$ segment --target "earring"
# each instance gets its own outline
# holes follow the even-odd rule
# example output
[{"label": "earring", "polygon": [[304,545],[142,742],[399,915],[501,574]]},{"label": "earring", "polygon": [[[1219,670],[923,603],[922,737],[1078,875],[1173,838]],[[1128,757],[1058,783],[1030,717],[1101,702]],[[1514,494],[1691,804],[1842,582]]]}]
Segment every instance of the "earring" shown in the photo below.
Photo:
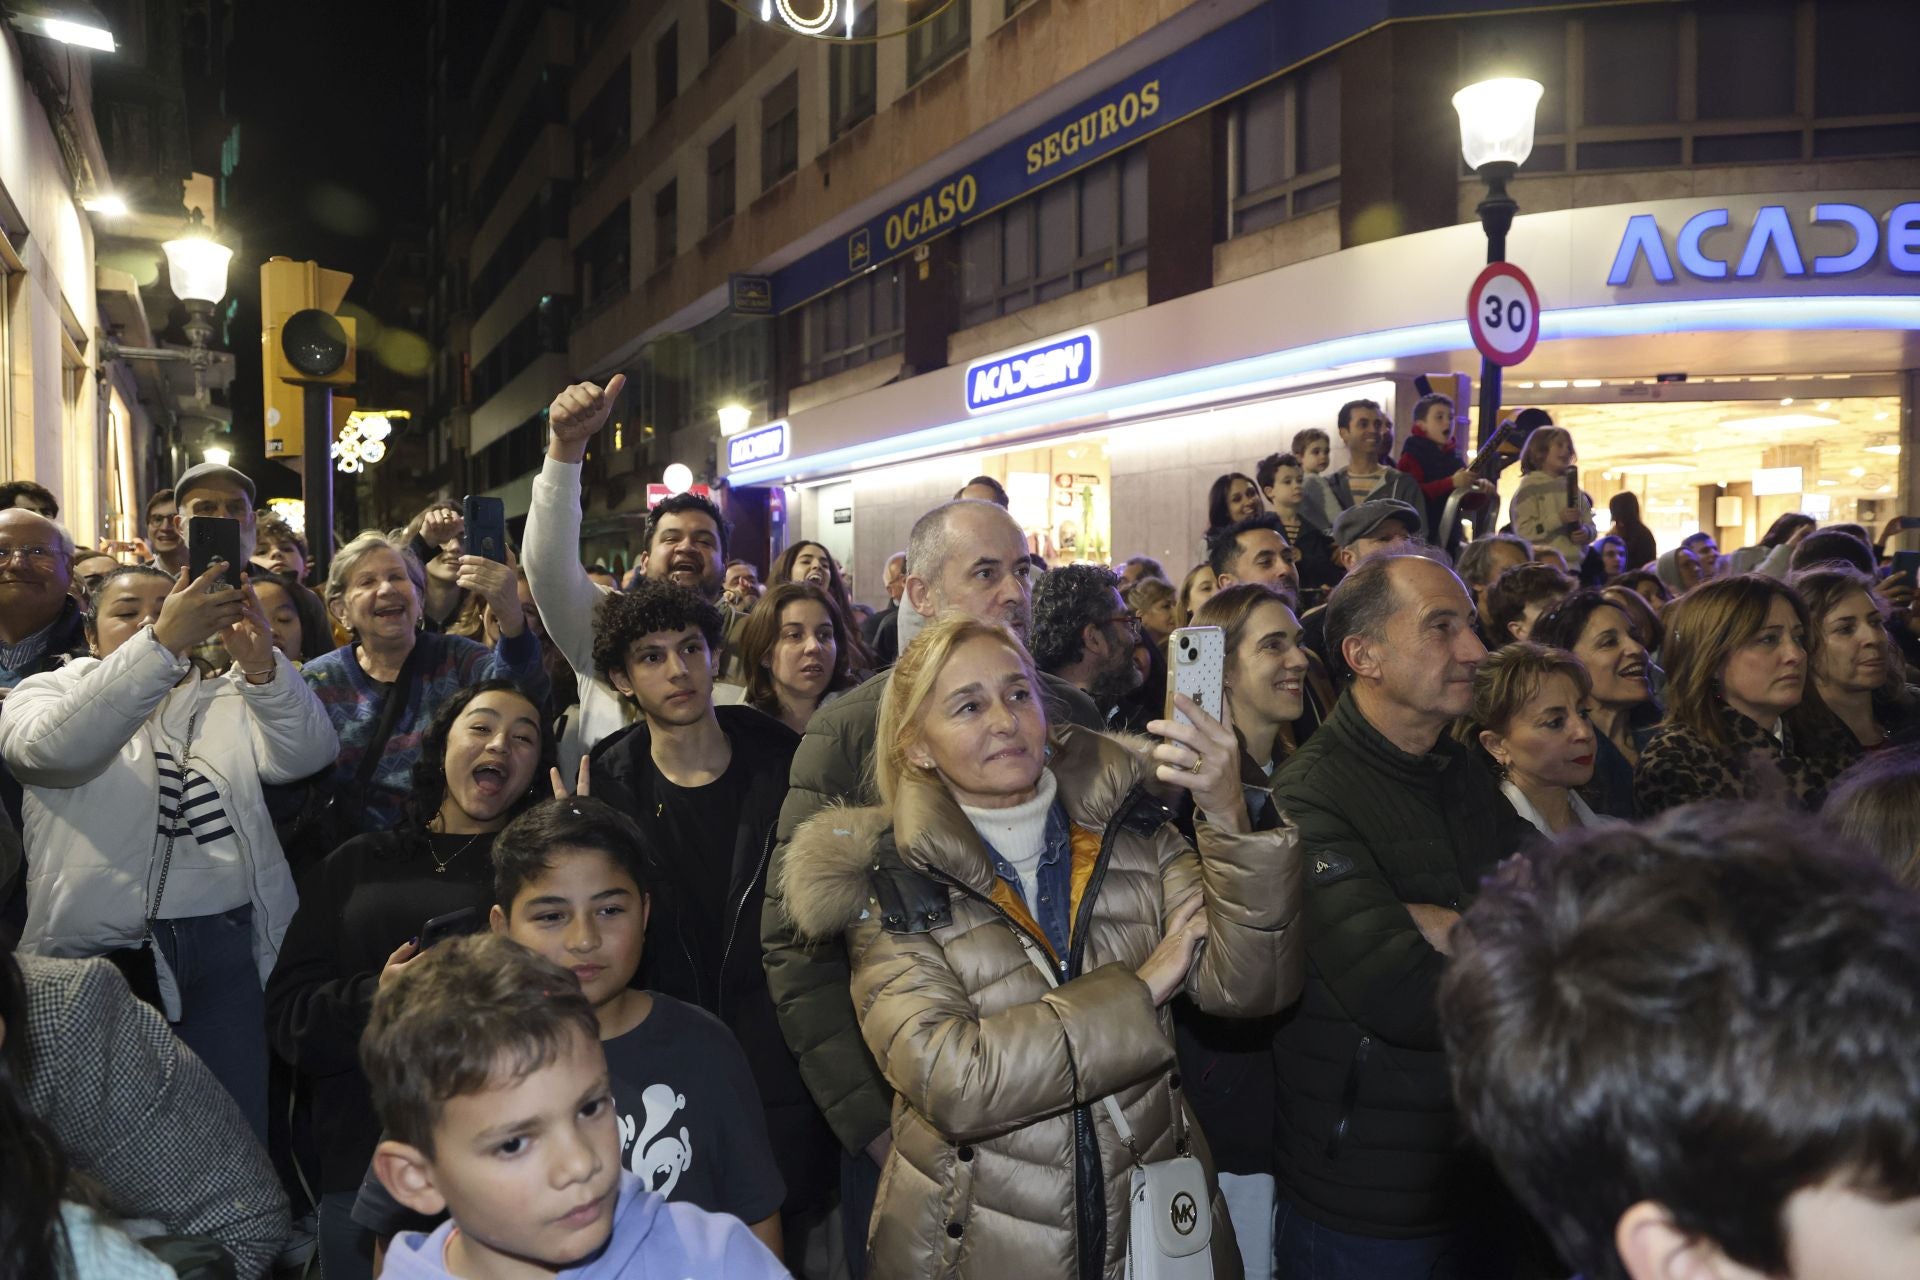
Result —
[{"label": "earring", "polygon": [[1054,752],[1054,746],[1050,743],[1043,745],[1043,759],[1049,761],[1053,758]]}]

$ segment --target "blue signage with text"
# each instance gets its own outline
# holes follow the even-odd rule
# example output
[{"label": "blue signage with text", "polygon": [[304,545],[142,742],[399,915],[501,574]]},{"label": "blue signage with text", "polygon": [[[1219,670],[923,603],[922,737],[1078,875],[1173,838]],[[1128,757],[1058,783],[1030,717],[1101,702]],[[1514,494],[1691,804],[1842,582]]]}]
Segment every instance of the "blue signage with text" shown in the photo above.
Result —
[{"label": "blue signage with text", "polygon": [[979,413],[1091,385],[1097,376],[1095,336],[1087,332],[1053,342],[969,365],[966,382],[966,407],[970,413]]},{"label": "blue signage with text", "polygon": [[752,431],[730,437],[727,442],[728,463],[729,469],[741,468],[751,464],[784,460],[789,454],[789,434],[786,422],[780,422]]},{"label": "blue signage with text", "polygon": [[[1848,247],[1841,253],[1808,257],[1802,252],[1801,233],[1784,205],[1766,205],[1757,210],[1748,228],[1730,228],[1730,211],[1724,207],[1702,211],[1687,219],[1672,239],[1672,253],[1666,236],[1652,213],[1630,217],[1607,279],[1610,287],[1631,284],[1637,264],[1644,262],[1653,282],[1670,283],[1676,279],[1675,262],[1686,275],[1698,280],[1749,279],[1758,276],[1771,256],[1785,277],[1842,275],[1871,267],[1883,251],[1888,268],[1901,273],[1920,273],[1920,201],[1896,205],[1882,220],[1866,208],[1847,203],[1819,203],[1812,206],[1806,229],[1826,225],[1841,229]],[[1702,240],[1722,229],[1731,233],[1719,238],[1720,257]]]}]

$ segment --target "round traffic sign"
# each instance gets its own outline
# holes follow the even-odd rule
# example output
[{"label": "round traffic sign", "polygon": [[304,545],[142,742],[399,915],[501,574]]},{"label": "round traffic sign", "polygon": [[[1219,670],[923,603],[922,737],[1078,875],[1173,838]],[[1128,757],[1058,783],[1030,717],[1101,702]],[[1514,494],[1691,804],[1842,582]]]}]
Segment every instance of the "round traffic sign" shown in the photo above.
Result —
[{"label": "round traffic sign", "polygon": [[1538,295],[1524,271],[1509,262],[1490,263],[1475,280],[1468,298],[1468,320],[1475,346],[1489,361],[1504,366],[1519,364],[1530,355],[1540,335]]}]

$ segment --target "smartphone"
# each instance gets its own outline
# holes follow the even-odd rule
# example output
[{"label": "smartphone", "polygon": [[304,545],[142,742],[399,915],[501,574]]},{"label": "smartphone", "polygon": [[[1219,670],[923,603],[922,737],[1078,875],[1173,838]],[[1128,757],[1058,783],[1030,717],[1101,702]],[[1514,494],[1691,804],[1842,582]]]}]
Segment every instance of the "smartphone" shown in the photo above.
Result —
[{"label": "smartphone", "polygon": [[1898,520],[1898,528],[1902,531],[1909,531],[1920,529],[1920,516],[1900,516]]},{"label": "smartphone", "polygon": [[1916,581],[1917,574],[1920,574],[1920,551],[1901,550],[1894,553],[1892,557],[1893,570],[1891,581],[1902,583],[1911,587],[1919,585]]},{"label": "smartphone", "polygon": [[1174,701],[1175,694],[1184,694],[1215,720],[1221,719],[1225,648],[1224,630],[1216,626],[1196,626],[1174,629],[1169,639],[1169,679],[1165,718],[1187,724],[1192,723],[1188,716],[1176,709]]},{"label": "smartphone", "polygon": [[448,938],[468,935],[480,932],[488,926],[488,915],[483,909],[476,907],[467,907],[431,918],[422,925],[419,935],[419,947],[423,951]]},{"label": "smartphone", "polygon": [[197,579],[207,571],[216,559],[225,560],[223,577],[230,588],[241,588],[241,574],[246,566],[240,551],[240,526],[237,520],[224,517],[195,516],[188,519],[189,579]]},{"label": "smartphone", "polygon": [[470,494],[464,501],[463,513],[465,529],[464,536],[467,554],[479,556],[505,565],[508,560],[504,501],[498,498]]}]

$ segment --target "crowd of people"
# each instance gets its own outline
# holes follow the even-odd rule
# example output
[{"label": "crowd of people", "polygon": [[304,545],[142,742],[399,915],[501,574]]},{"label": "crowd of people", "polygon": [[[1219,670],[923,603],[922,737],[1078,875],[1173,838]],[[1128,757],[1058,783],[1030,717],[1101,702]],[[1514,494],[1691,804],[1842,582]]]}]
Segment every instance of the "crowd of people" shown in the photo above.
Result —
[{"label": "crowd of people", "polygon": [[[1600,530],[1569,432],[1529,409],[1504,511],[1497,461],[1464,459],[1446,397],[1422,397],[1400,451],[1383,407],[1363,400],[1211,487],[1193,562],[1039,563],[997,480],[979,475],[916,520],[868,609],[829,547],[798,540],[759,573],[710,499],[681,493],[648,512],[630,577],[581,560],[582,462],[622,386],[564,388],[517,549],[502,560],[470,554],[458,506],[436,501],[401,530],[361,532],[313,583],[307,545],[232,467],[199,464],[151,500],[142,542],[75,547],[50,492],[22,480],[0,495],[0,1276],[427,1276],[1028,1277],[1118,1280],[1174,1261],[1220,1278],[1501,1280],[1905,1277],[1920,1254],[1920,632],[1913,580],[1889,569],[1883,532],[1783,515],[1755,546],[1725,553],[1703,532],[1662,553],[1625,492]],[[1218,633],[1219,704],[1169,692],[1181,628]],[[193,516],[235,521],[244,565],[190,569]]]}]

